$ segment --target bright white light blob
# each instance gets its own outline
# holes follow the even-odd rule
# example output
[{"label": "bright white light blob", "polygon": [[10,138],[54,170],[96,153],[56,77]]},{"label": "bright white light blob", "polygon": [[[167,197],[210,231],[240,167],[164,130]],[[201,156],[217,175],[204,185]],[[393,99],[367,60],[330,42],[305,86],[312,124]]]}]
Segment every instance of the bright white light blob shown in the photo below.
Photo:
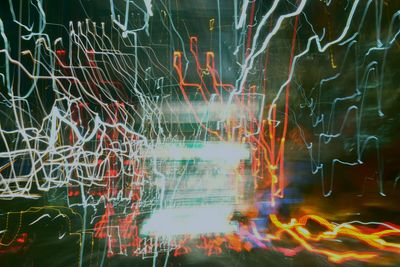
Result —
[{"label": "bright white light blob", "polygon": [[149,219],[145,221],[141,230],[141,235],[154,235],[162,237],[169,237],[188,234],[192,235],[219,233],[231,233],[237,231],[237,225],[229,219],[230,216],[233,211],[233,207],[228,205],[214,205],[210,206],[204,206],[172,208],[168,208],[156,211],[151,215]]},{"label": "bright white light blob", "polygon": [[219,164],[226,165],[230,167],[237,165],[240,161],[249,159],[250,155],[249,148],[244,144],[232,142],[210,142],[202,143],[200,142],[196,144],[174,143],[167,143],[159,145],[150,152],[150,156],[164,160],[183,160],[198,159],[206,161],[210,161]]}]

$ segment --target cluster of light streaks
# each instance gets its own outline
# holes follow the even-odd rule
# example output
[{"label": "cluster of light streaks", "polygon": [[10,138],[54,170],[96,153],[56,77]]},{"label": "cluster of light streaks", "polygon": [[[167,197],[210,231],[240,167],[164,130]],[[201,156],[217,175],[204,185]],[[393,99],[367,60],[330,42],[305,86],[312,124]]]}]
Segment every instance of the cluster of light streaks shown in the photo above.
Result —
[{"label": "cluster of light streaks", "polygon": [[[70,238],[78,240],[75,264],[82,266],[101,266],[116,255],[152,258],[154,267],[160,254],[164,257],[163,265],[167,266],[170,256],[178,257],[199,250],[209,256],[222,254],[226,251],[249,252],[256,248],[277,251],[290,258],[304,250],[321,255],[335,263],[354,261],[377,264],[396,264],[400,248],[400,220],[389,223],[366,216],[367,224],[349,217],[334,224],[335,207],[323,211],[318,203],[304,214],[300,201],[314,201],[314,195],[301,192],[306,181],[319,189],[318,198],[327,199],[350,188],[338,186],[354,172],[363,173],[356,195],[363,196],[370,190],[381,198],[387,197],[387,185],[397,184],[384,168],[393,168],[393,161],[383,159],[382,148],[392,145],[399,113],[393,103],[400,98],[396,82],[398,65],[392,58],[399,55],[398,43],[400,6],[383,0],[337,2],[331,1],[271,1],[267,4],[257,0],[203,2],[201,23],[190,16],[197,13],[188,4],[149,0],[112,0],[100,10],[105,13],[92,15],[88,7],[100,7],[88,1],[78,0],[84,19],[54,19],[46,1],[10,1],[0,5],[8,13],[0,16],[0,113],[0,199],[5,205],[0,208],[0,255],[16,253],[37,239],[40,226],[59,222],[56,228],[59,240]],[[289,164],[297,161],[307,162],[298,170]],[[289,215],[280,216],[281,209],[289,209]],[[300,175],[308,165],[305,179]]]}]

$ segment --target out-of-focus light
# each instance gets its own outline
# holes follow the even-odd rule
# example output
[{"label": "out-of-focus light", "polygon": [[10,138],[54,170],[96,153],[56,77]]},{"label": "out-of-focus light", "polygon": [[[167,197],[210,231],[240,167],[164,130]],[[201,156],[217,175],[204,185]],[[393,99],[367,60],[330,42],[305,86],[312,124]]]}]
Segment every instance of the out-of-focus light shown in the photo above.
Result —
[{"label": "out-of-focus light", "polygon": [[219,163],[224,165],[226,164],[230,166],[238,164],[242,160],[249,159],[250,156],[249,149],[245,144],[230,142],[210,142],[204,143],[198,142],[200,143],[172,143],[160,145],[150,151],[151,156],[164,160],[186,160],[197,159]]},{"label": "out-of-focus light", "polygon": [[219,233],[231,233],[237,231],[237,227],[229,218],[233,211],[233,207],[228,205],[214,205],[212,206],[171,208],[155,211],[148,220],[144,222],[141,232],[142,235],[155,235],[163,237],[169,237],[188,234],[192,235]]}]

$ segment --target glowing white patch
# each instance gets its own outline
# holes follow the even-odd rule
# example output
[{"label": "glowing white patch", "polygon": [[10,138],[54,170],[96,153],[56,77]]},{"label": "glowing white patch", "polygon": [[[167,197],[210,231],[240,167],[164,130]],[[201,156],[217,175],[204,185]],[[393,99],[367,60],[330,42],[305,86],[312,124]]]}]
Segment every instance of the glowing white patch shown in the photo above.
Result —
[{"label": "glowing white patch", "polygon": [[159,145],[150,152],[150,155],[159,159],[168,160],[166,159],[178,160],[199,159],[207,161],[211,161],[218,164],[233,166],[237,164],[242,160],[249,159],[250,155],[249,148],[244,144],[229,142],[212,142],[202,143],[200,142],[192,147],[179,143],[172,143]]},{"label": "glowing white patch", "polygon": [[232,206],[213,205],[213,206],[170,208],[156,211],[151,215],[149,219],[145,221],[141,230],[141,234],[146,235],[155,235],[163,237],[168,237],[187,234],[193,235],[217,233],[223,233],[234,232],[238,229],[234,223],[229,221],[229,217],[233,210]]}]

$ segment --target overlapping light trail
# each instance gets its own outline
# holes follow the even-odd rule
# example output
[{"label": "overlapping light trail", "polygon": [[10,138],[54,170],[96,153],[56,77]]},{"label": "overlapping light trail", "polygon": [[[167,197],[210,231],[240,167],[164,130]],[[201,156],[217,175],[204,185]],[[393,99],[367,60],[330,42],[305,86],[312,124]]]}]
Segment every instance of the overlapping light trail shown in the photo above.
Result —
[{"label": "overlapping light trail", "polygon": [[[365,165],[364,153],[373,143],[377,157],[376,181],[380,195],[385,197],[379,134],[371,134],[363,128],[366,114],[382,118],[386,115],[382,106],[388,53],[394,51],[400,29],[398,23],[400,12],[393,9],[387,31],[381,30],[384,1],[349,1],[343,9],[342,23],[333,31],[330,20],[318,35],[309,6],[317,5],[328,11],[334,2],[283,1],[273,0],[267,8],[256,1],[234,1],[234,17],[230,26],[234,29],[236,47],[226,48],[238,67],[233,79],[222,63],[221,3],[216,4],[218,17],[205,26],[211,33],[218,28],[218,49],[203,50],[202,39],[193,31],[183,37],[170,6],[162,1],[110,1],[108,8],[110,22],[70,21],[67,26],[48,21],[43,1],[29,1],[36,23],[22,17],[23,4],[16,5],[10,0],[8,4],[9,14],[7,18],[0,17],[0,86],[2,119],[0,127],[1,143],[0,198],[11,204],[18,199],[47,200],[46,205],[17,211],[13,209],[1,211],[0,254],[16,252],[31,239],[31,228],[44,222],[60,220],[59,238],[76,237],[79,241],[78,265],[104,266],[107,256],[126,255],[153,257],[155,266],[159,254],[171,255],[178,256],[199,249],[207,255],[220,254],[226,250],[251,251],[254,247],[278,251],[287,256],[293,256],[303,250],[322,255],[334,263],[353,261],[393,264],[400,253],[400,227],[392,223],[355,221],[334,223],[320,215],[302,215],[285,223],[279,212],[280,204],[291,197],[285,193],[292,182],[287,170],[287,152],[293,128],[298,129],[300,142],[311,160],[309,175],[320,174],[323,198],[333,194],[337,165],[355,167]],[[300,82],[305,60],[313,56],[328,57],[329,71],[315,76],[311,90]],[[351,157],[323,156],[327,146],[345,137],[347,125],[353,123]],[[158,55],[156,38],[152,24],[157,19],[170,37],[166,66]],[[330,85],[349,75],[349,63],[354,65],[355,84],[326,98],[322,96]],[[360,47],[370,12],[375,12],[376,40]],[[281,34],[290,36],[276,67],[270,62],[273,46],[280,46]],[[371,89],[376,90],[376,105],[366,105]],[[275,81],[266,72],[271,69],[281,71]],[[345,53],[334,59],[333,48],[344,48]],[[51,27],[61,28],[66,34],[49,33]],[[17,38],[11,38],[10,25],[18,30]],[[337,117],[337,111],[343,104],[346,109]],[[324,101],[328,102],[328,113],[323,110]],[[194,224],[205,216],[203,225]],[[325,177],[330,170],[328,189]],[[309,117],[300,121],[300,113]]]}]

